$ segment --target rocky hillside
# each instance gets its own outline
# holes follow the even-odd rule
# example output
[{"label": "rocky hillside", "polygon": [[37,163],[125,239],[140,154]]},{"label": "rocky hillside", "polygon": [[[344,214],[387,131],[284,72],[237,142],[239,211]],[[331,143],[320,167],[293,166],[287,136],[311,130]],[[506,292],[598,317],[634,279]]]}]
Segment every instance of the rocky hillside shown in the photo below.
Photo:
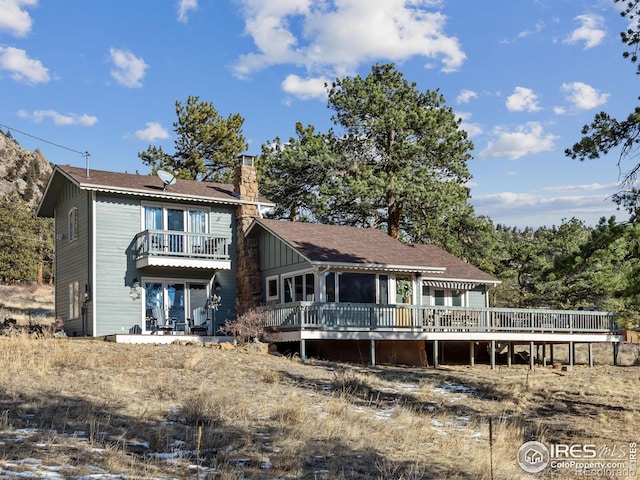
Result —
[{"label": "rocky hillside", "polygon": [[0,130],[0,199],[4,198],[12,192],[17,192],[20,197],[32,207],[38,203],[52,170],[51,166],[39,149],[32,152],[21,147],[17,141],[12,138],[10,133]]}]

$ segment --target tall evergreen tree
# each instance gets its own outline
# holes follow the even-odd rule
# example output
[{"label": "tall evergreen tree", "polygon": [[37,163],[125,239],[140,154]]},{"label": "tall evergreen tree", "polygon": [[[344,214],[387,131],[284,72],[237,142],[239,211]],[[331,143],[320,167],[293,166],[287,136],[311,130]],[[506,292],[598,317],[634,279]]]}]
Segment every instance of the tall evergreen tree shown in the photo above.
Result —
[{"label": "tall evergreen tree", "polygon": [[232,179],[237,156],[246,150],[247,144],[242,132],[244,120],[239,114],[230,114],[225,120],[210,102],[200,101],[198,96],[189,96],[185,105],[177,100],[176,107],[177,120],[173,125],[176,136],[174,154],[166,154],[161,147],[149,146],[147,150],[137,154],[144,164],[151,166],[154,173],[158,170],[166,169],[174,173],[178,178],[229,183]]},{"label": "tall evergreen tree", "polygon": [[[637,161],[638,147],[640,147],[640,107],[636,106],[633,111],[625,119],[619,120],[604,112],[598,113],[590,124],[583,127],[582,132],[583,137],[569,149],[564,150],[568,157],[583,161],[589,159],[597,159],[612,152],[618,152],[618,167],[623,173],[623,180],[620,191],[614,197],[614,201],[629,212],[633,221],[639,220],[640,208],[640,192],[635,185],[635,181],[640,173],[640,162],[628,166],[625,162],[629,160],[633,163]],[[638,63],[638,47],[640,43],[640,0],[613,0],[625,6],[621,14],[629,23],[629,28],[620,34],[622,42],[630,49],[623,52],[623,57],[628,58],[633,63]],[[640,74],[640,64],[637,64],[636,74]]]},{"label": "tall evergreen tree", "polygon": [[[470,151],[473,147],[445,99],[438,91],[418,91],[416,83],[409,83],[393,64],[374,65],[368,77],[347,77],[335,80],[329,91],[329,108],[334,111],[333,120],[343,135],[338,145],[346,163],[345,171],[335,178],[335,187],[332,192],[342,205],[366,205],[369,224],[386,224],[388,234],[399,239],[403,234],[415,240],[428,241],[438,236],[443,223],[434,220],[445,218],[467,204],[469,193],[466,184],[471,178],[466,162],[471,158]],[[348,208],[340,212],[347,222],[352,216],[352,210]],[[362,209],[358,208],[354,220],[361,221]]]},{"label": "tall evergreen tree", "polygon": [[337,155],[335,151],[335,142],[332,135],[317,133],[312,125],[305,127],[300,123],[296,123],[296,137],[292,137],[285,143],[279,137],[262,146],[262,157],[258,164],[261,191],[277,204],[274,214],[281,219],[315,221],[319,217],[325,216],[326,207],[323,194],[332,172],[336,170]]},{"label": "tall evergreen tree", "polygon": [[466,164],[473,146],[439,91],[418,91],[416,83],[409,83],[393,64],[374,66],[367,77],[347,77],[335,80],[329,90],[328,106],[332,110],[335,129],[326,134],[316,133],[313,127],[296,126],[297,137],[284,144],[278,139],[264,146],[261,164],[263,193],[284,207],[276,213],[279,217],[385,229],[392,237],[410,241],[431,242],[463,255],[465,242],[473,235],[473,210],[468,201],[470,193],[466,184],[471,177]]},{"label": "tall evergreen tree", "polygon": [[34,281],[37,277],[37,262],[34,261],[38,244],[38,238],[33,234],[35,227],[36,221],[31,210],[24,201],[23,202],[15,192],[0,200],[0,223],[3,227],[0,237],[0,280],[6,283],[17,281]]}]

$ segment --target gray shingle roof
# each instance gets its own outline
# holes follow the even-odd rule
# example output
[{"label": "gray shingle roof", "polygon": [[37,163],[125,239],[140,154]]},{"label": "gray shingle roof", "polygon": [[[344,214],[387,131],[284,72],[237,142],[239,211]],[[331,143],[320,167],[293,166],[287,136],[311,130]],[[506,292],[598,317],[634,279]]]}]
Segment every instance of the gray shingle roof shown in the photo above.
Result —
[{"label": "gray shingle roof", "polygon": [[[218,203],[237,204],[242,202],[238,195],[233,192],[233,185],[218,183],[177,179],[175,184],[164,188],[163,182],[156,176],[114,172],[93,169],[89,169],[89,178],[85,168],[57,165],[54,169],[52,176],[40,206],[39,214],[43,216],[53,216],[53,207],[49,202],[48,193],[57,198],[57,191],[60,187],[60,177],[64,177],[82,189],[108,192],[131,195],[182,200]],[[260,195],[259,202],[266,206],[273,206],[274,204],[264,197]]]},{"label": "gray shingle roof", "polygon": [[378,229],[316,224],[263,219],[256,219],[255,223],[271,233],[287,244],[313,264],[334,265],[343,265],[352,264],[354,268],[377,268],[422,272],[425,276],[445,279],[474,280],[484,283],[499,283],[496,278],[433,245],[417,244],[407,244],[394,239]]}]

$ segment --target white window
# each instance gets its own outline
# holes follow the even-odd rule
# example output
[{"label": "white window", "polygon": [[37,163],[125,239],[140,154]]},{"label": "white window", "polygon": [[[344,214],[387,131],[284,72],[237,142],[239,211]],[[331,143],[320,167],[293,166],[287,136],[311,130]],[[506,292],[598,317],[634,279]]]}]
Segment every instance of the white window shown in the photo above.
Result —
[{"label": "white window", "polygon": [[69,210],[68,215],[68,241],[71,242],[78,238],[78,217],[77,208],[75,207]]},{"label": "white window", "polygon": [[[437,306],[446,306],[461,307],[465,306],[466,300],[466,293],[460,290],[442,289],[433,289],[432,303],[430,304]],[[423,287],[423,298],[425,295],[425,290],[429,287]]]},{"label": "white window", "polygon": [[277,301],[279,298],[279,287],[278,276],[271,276],[266,279],[266,301]]},{"label": "white window", "polygon": [[212,253],[208,249],[214,250],[217,246],[207,244],[208,222],[208,210],[192,208],[177,205],[143,204],[143,230],[154,231],[150,235],[150,245],[153,250],[161,250],[173,253],[202,253],[207,252]]},{"label": "white window", "polygon": [[307,273],[283,278],[284,290],[284,294],[283,303],[289,303],[303,301],[315,301],[315,277],[313,273]]},{"label": "white window", "polygon": [[202,209],[184,207],[177,205],[169,205],[149,204],[144,206],[143,228],[147,230],[166,230],[182,232],[203,233],[208,233],[208,228],[207,215],[209,211]]},{"label": "white window", "polygon": [[79,318],[79,285],[77,281],[68,283],[68,313],[69,319],[74,319]]}]

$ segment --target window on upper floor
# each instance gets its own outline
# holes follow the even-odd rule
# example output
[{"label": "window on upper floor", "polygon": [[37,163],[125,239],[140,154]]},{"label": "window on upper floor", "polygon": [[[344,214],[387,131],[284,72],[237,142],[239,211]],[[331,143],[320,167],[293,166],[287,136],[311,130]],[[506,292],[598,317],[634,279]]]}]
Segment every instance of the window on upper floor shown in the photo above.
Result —
[{"label": "window on upper floor", "polygon": [[69,209],[68,216],[68,231],[67,233],[68,237],[68,241],[71,242],[78,238],[78,211],[76,207]]},{"label": "window on upper floor", "polygon": [[166,230],[182,232],[199,233],[208,233],[207,216],[207,211],[203,209],[192,208],[170,205],[172,206],[154,205],[144,205],[144,229],[149,230]]}]

